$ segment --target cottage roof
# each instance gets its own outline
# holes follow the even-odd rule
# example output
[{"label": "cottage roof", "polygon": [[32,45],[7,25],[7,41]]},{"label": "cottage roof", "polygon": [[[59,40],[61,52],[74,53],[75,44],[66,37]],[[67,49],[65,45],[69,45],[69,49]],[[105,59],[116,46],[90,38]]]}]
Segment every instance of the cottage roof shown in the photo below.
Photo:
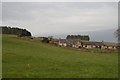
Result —
[{"label": "cottage roof", "polygon": [[82,44],[85,45],[95,45],[99,46],[104,45],[102,44],[104,43],[100,42],[88,41],[82,41]]},{"label": "cottage roof", "polygon": [[63,43],[72,44],[74,44],[81,41],[77,39],[60,39],[59,41]]},{"label": "cottage roof", "polygon": [[104,42],[102,43],[106,46],[118,46],[118,43],[112,43],[108,42]]}]

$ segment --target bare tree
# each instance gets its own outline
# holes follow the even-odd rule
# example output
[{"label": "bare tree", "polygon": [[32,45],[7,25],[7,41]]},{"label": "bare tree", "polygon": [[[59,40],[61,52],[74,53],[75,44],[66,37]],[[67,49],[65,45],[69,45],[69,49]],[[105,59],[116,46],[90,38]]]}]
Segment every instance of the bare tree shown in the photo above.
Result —
[{"label": "bare tree", "polygon": [[118,43],[120,43],[120,28],[119,28],[115,31],[115,35],[116,35],[118,39]]},{"label": "bare tree", "polygon": [[115,33],[116,33],[117,37],[119,37],[120,35],[120,28],[118,29],[117,29]]}]

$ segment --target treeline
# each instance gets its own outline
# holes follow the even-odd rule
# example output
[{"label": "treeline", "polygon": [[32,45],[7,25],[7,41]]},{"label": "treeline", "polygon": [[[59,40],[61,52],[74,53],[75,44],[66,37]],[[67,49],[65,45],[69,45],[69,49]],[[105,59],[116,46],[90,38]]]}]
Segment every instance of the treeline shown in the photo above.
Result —
[{"label": "treeline", "polygon": [[20,37],[25,36],[31,36],[31,33],[25,29],[23,29],[15,27],[9,27],[5,26],[0,26],[1,27],[2,27],[2,34],[12,34],[20,36]]},{"label": "treeline", "polygon": [[91,38],[87,35],[67,35],[66,39],[76,39],[85,40],[89,41],[90,39]]}]

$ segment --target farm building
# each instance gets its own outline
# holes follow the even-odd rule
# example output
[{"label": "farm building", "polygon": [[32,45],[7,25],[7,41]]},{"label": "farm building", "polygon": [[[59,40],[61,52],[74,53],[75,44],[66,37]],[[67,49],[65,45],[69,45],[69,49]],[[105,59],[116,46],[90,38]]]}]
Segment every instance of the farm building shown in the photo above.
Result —
[{"label": "farm building", "polygon": [[82,47],[85,48],[101,48],[102,45],[104,45],[100,42],[95,42],[87,41],[83,41],[85,42],[80,42],[82,43]]},{"label": "farm building", "polygon": [[115,43],[110,43],[102,42],[88,41],[83,41],[76,39],[60,39],[58,43],[59,46],[67,47],[66,46],[77,48],[85,48],[89,49],[94,48],[107,49],[117,49],[117,44]]},{"label": "farm building", "polygon": [[94,42],[88,41],[86,42],[82,42],[82,47],[85,48],[94,48],[107,49],[117,49],[117,43],[113,43],[103,42]]},{"label": "farm building", "polygon": [[71,47],[78,48],[82,46],[81,43],[81,41],[77,39],[60,39],[59,42],[59,46],[64,46],[64,47],[68,46]]},{"label": "farm building", "polygon": [[117,49],[118,45],[117,43],[110,43],[106,42],[106,44],[104,41],[104,46],[101,48],[106,49]]},{"label": "farm building", "polygon": [[57,45],[61,47],[67,47],[80,48],[92,49],[93,48],[106,49],[115,49],[113,50],[117,49],[117,43],[113,43],[103,42],[89,41],[82,41],[78,39],[55,39],[49,42],[52,44]]}]

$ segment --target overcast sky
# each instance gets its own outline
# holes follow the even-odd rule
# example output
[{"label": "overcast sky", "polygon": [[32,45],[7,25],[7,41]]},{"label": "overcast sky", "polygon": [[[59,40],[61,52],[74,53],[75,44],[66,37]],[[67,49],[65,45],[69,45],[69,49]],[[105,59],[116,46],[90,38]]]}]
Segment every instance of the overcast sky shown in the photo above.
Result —
[{"label": "overcast sky", "polygon": [[117,29],[118,27],[118,7],[117,2],[65,2],[57,2],[59,3],[51,2],[11,2],[3,2],[2,5],[2,23],[3,25],[16,26],[21,28],[25,28],[32,32],[33,35],[37,35],[56,34],[69,34],[83,32],[93,31],[102,30]]}]

